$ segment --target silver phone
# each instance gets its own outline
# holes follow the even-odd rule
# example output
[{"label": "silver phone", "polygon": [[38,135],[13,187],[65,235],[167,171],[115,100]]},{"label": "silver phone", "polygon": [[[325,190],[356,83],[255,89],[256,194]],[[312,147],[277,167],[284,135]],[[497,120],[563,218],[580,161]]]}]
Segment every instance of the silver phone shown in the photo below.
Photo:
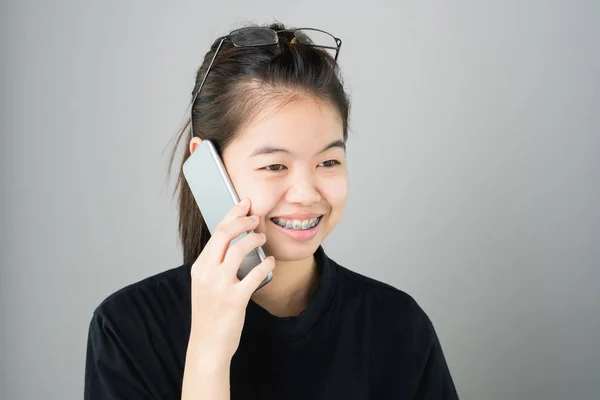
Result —
[{"label": "silver phone", "polygon": [[[210,140],[203,140],[182,166],[183,173],[203,217],[211,234],[213,234],[217,226],[231,209],[240,201],[238,196],[214,145]],[[254,249],[246,256],[241,264],[237,274],[238,279],[242,280],[252,269],[263,261],[266,257],[262,248],[258,247]],[[269,274],[256,290],[261,288],[272,280],[273,275],[271,271]],[[230,246],[245,236],[246,231],[230,242]]]}]

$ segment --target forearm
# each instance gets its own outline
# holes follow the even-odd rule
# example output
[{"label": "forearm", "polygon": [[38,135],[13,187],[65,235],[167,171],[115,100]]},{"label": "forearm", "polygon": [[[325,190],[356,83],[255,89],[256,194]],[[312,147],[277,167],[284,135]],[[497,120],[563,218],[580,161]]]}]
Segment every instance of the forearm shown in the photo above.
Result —
[{"label": "forearm", "polygon": [[230,368],[227,366],[226,368],[222,367],[216,368],[191,368],[185,367],[182,392],[182,400],[214,399],[215,400],[230,400]]},{"label": "forearm", "polygon": [[184,373],[182,391],[182,400],[196,400],[201,399],[230,400],[230,360],[223,360],[219,361],[216,357],[207,357],[207,353],[200,351],[196,351],[192,348],[188,348]]}]

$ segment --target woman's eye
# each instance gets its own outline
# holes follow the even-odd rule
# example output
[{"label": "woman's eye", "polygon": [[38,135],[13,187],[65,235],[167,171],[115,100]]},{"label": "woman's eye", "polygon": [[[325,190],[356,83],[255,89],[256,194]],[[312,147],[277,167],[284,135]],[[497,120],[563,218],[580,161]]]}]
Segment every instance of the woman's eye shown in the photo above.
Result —
[{"label": "woman's eye", "polygon": [[284,165],[280,164],[274,164],[270,165],[263,168],[270,171],[280,171],[286,168]]},{"label": "woman's eye", "polygon": [[329,160],[319,164],[319,166],[330,167],[340,164],[337,160]]}]

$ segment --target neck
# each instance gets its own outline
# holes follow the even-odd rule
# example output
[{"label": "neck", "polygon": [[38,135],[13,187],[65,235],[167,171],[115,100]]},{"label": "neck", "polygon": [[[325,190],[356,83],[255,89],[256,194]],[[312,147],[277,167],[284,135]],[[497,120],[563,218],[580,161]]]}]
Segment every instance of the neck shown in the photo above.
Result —
[{"label": "neck", "polygon": [[318,284],[320,276],[314,255],[306,259],[294,261],[282,261],[276,260],[276,266],[273,272],[273,280],[251,296],[252,300],[270,313],[278,317],[297,316],[305,309],[309,302],[312,295]]}]

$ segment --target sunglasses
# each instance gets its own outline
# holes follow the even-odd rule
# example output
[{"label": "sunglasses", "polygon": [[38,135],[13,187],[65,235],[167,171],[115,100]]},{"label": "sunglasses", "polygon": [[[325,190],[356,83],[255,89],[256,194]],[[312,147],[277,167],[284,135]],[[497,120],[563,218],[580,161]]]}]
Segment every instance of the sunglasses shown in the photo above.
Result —
[{"label": "sunglasses", "polygon": [[291,30],[281,30],[277,31],[269,28],[255,27],[248,27],[235,30],[221,38],[218,46],[196,93],[193,98],[190,107],[190,115],[191,137],[195,136],[193,128],[193,106],[205,82],[218,53],[224,41],[229,40],[236,47],[254,47],[271,45],[275,45],[279,43],[279,33],[284,32],[293,33],[294,36],[290,43],[292,44],[298,42],[305,46],[313,47],[335,51],[334,60],[336,64],[342,42],[340,39],[325,31],[313,28],[302,28]]}]

